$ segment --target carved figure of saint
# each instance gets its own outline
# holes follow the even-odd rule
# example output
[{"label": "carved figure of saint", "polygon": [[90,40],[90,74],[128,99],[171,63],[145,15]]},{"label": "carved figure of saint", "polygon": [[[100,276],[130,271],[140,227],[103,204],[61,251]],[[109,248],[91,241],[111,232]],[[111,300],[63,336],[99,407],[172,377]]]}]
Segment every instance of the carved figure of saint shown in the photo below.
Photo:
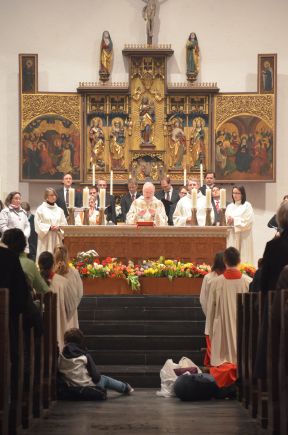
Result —
[{"label": "carved figure of saint", "polygon": [[199,167],[202,159],[205,158],[205,130],[204,132],[205,121],[203,118],[199,117],[193,120],[193,124],[190,140],[190,147],[191,165],[195,167]]},{"label": "carved figure of saint", "polygon": [[114,120],[110,136],[110,141],[109,141],[111,161],[112,169],[124,169],[124,156],[125,138],[125,134],[123,124],[120,120]]},{"label": "carved figure of saint", "polygon": [[146,4],[143,9],[142,13],[143,17],[146,22],[146,26],[147,44],[151,45],[152,43],[154,27],[154,20],[156,9],[156,0],[143,0]]},{"label": "carved figure of saint", "polygon": [[273,71],[272,69],[269,61],[265,61],[263,67],[264,65],[264,68],[262,72],[263,82],[263,89],[265,92],[269,92],[273,91]]},{"label": "carved figure of saint", "polygon": [[186,57],[187,71],[187,75],[193,77],[194,80],[196,80],[199,70],[200,65],[199,64],[199,59],[200,55],[198,40],[196,35],[193,31],[189,36],[186,45]]},{"label": "carved figure of saint", "polygon": [[149,101],[148,97],[144,96],[142,99],[139,112],[140,118],[140,126],[142,141],[142,143],[151,143],[153,142],[153,138],[155,118],[155,114],[154,103]]},{"label": "carved figure of saint", "polygon": [[183,163],[183,159],[186,152],[186,137],[180,120],[176,119],[173,124],[173,129],[171,135],[169,148],[170,154],[170,166],[176,169],[182,168]]},{"label": "carved figure of saint", "polygon": [[99,71],[100,77],[106,74],[108,79],[111,72],[112,61],[113,55],[113,44],[110,35],[108,31],[104,31],[102,37],[100,49],[100,69]]},{"label": "carved figure of saint", "polygon": [[105,139],[103,131],[101,127],[101,123],[100,119],[94,118],[91,122],[91,126],[89,132],[89,139],[91,147],[91,152],[90,163],[91,167],[94,163],[96,168],[97,169],[103,169],[105,165],[104,158]]}]

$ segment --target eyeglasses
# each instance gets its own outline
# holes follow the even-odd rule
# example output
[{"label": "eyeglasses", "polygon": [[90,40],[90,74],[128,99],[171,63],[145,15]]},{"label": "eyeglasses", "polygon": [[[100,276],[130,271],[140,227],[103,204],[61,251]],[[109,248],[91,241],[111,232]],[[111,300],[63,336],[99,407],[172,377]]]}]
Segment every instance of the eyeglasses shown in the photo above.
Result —
[{"label": "eyeglasses", "polygon": [[233,195],[237,194],[235,195],[241,195],[241,192],[232,192]]},{"label": "eyeglasses", "polygon": [[187,195],[187,192],[185,192],[181,191],[180,194],[183,195]]}]

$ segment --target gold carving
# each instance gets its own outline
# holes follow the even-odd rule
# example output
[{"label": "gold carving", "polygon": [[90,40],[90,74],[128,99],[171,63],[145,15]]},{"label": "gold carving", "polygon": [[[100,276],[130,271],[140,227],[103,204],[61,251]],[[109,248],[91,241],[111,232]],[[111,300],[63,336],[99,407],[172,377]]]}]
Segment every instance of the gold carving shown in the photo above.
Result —
[{"label": "gold carving", "polygon": [[218,95],[215,100],[215,126],[216,128],[227,120],[234,116],[248,114],[257,116],[262,119],[266,121],[272,129],[274,117],[274,95],[261,95],[257,94],[253,95],[249,94],[250,95]]},{"label": "gold carving", "polygon": [[34,119],[45,114],[56,114],[68,119],[73,123],[76,128],[80,130],[81,108],[81,99],[80,95],[76,94],[22,94],[22,130]]}]

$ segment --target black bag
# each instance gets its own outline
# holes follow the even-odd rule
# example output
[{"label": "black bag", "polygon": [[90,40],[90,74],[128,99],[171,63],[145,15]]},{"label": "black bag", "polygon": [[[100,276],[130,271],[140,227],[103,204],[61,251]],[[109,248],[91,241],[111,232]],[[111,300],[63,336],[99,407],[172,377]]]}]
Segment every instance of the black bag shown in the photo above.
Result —
[{"label": "black bag", "polygon": [[217,395],[218,388],[214,379],[211,375],[207,374],[193,374],[189,375],[183,375],[179,376],[175,382],[174,387],[175,395],[183,401],[192,401],[209,400]]},{"label": "black bag", "polygon": [[106,400],[107,396],[106,390],[100,387],[94,386],[88,386],[84,387],[78,386],[68,386],[64,379],[61,375],[58,375],[57,380],[57,396],[59,400],[85,401],[91,401]]}]

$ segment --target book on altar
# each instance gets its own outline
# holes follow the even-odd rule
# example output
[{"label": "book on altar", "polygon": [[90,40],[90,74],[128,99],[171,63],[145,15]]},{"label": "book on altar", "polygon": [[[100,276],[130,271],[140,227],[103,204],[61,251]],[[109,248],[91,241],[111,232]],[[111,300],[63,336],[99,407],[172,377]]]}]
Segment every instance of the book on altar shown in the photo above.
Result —
[{"label": "book on altar", "polygon": [[153,226],[151,227],[155,226],[154,222],[152,221],[139,221],[136,223],[137,227],[144,226],[148,226],[150,227]]}]

